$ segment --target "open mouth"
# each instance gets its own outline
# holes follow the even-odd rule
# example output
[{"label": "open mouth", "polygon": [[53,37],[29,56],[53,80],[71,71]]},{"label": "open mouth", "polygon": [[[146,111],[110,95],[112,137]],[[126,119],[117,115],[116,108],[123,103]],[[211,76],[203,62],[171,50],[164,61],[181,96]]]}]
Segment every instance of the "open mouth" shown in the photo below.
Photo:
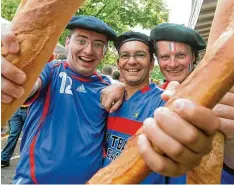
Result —
[{"label": "open mouth", "polygon": [[79,60],[86,63],[91,63],[95,60],[91,59],[84,57],[78,57]]},{"label": "open mouth", "polygon": [[126,71],[131,72],[137,72],[141,70],[139,69],[126,69]]},{"label": "open mouth", "polygon": [[174,70],[166,71],[169,73],[176,74],[180,73],[183,69],[179,70]]}]

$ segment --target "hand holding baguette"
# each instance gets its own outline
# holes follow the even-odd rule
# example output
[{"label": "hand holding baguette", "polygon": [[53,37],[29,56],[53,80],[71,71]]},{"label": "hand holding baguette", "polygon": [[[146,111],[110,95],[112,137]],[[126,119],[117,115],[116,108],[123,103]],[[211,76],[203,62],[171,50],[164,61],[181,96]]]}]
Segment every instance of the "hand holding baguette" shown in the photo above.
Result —
[{"label": "hand holding baguette", "polygon": [[[6,52],[2,46],[2,53],[5,57],[9,61],[26,73],[27,79],[25,83],[21,82],[25,91],[22,97],[15,100],[9,104],[2,103],[2,123],[6,123],[7,121],[20,105],[22,105],[28,96],[36,80],[39,75],[45,64],[48,60],[55,47],[59,37],[72,16],[76,11],[83,1],[84,0],[50,0],[46,1],[34,0],[22,0],[16,15],[12,21],[12,32],[16,35],[20,50],[17,54],[11,54]],[[13,81],[15,79],[7,79]]]}]

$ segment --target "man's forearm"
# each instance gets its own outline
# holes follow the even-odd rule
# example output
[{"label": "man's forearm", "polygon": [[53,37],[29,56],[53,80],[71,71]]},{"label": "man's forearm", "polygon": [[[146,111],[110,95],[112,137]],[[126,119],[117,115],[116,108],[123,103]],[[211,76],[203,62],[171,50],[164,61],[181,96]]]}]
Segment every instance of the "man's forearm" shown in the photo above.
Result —
[{"label": "man's forearm", "polygon": [[42,79],[38,78],[34,85],[30,94],[29,97],[33,96],[40,88],[42,84],[41,80]]}]

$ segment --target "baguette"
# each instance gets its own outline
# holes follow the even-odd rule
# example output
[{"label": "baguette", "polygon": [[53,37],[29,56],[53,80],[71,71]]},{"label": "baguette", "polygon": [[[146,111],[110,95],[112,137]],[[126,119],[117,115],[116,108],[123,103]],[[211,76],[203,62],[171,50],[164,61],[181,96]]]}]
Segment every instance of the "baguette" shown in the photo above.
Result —
[{"label": "baguette", "polygon": [[1,121],[2,124],[7,123],[7,122],[20,105],[22,105],[29,95],[34,84],[39,75],[52,53],[61,34],[74,13],[76,12],[78,8],[84,0],[22,0],[20,4],[16,14],[12,21],[12,30],[14,34],[15,34],[20,45],[20,52],[16,54],[8,54],[4,52],[4,47],[2,47],[2,54],[11,62],[26,73],[27,79],[23,86],[25,88],[25,92],[23,96],[18,99],[14,99],[12,103],[8,104],[1,103],[2,108],[1,115],[2,116]]},{"label": "baguette", "polygon": [[[213,150],[208,155],[204,156],[200,165],[196,168],[188,172],[187,177],[187,184],[204,183],[210,183],[216,184],[220,183],[221,177],[221,171],[223,166],[224,148],[222,145],[224,142],[224,137],[222,133],[217,133],[214,139],[212,144]],[[224,1],[219,0],[221,1],[218,1],[216,10],[212,24],[211,30],[209,35],[208,42],[207,51],[211,50],[214,46],[214,42],[220,37],[220,35],[226,32],[233,32],[234,28],[234,1],[230,0]]]},{"label": "baguette", "polygon": [[213,44],[223,32],[229,30],[233,30],[234,28],[233,26],[234,22],[234,1],[232,0],[219,0],[217,3],[216,9],[209,36],[208,40],[208,44],[207,49],[208,51]]},{"label": "baguette", "polygon": [[[184,82],[177,88],[175,93],[166,104],[169,109],[176,98],[186,98],[198,103],[209,108],[213,108],[221,99],[226,92],[234,85],[234,54],[233,50],[234,46],[234,28],[233,30],[223,33],[207,52],[201,63],[198,66]],[[140,182],[151,172],[139,154],[136,140],[136,136],[130,139],[125,150],[119,157],[108,166],[98,171],[87,183],[90,184],[135,184]],[[224,140],[222,134],[219,133],[214,139],[213,144],[214,149],[209,156],[204,158],[201,165],[196,170],[189,172],[187,182],[190,183],[216,183],[216,184],[220,183],[221,175],[221,171],[223,163],[223,150]]]}]

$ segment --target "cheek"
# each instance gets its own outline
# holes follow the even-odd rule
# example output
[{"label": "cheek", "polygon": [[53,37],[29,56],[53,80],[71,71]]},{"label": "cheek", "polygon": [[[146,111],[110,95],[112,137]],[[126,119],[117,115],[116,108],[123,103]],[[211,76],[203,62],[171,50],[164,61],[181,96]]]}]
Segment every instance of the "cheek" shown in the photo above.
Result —
[{"label": "cheek", "polygon": [[192,57],[186,57],[186,58],[180,61],[180,62],[185,68],[189,68],[189,66],[192,61]]},{"label": "cheek", "polygon": [[165,70],[167,66],[168,65],[164,62],[165,63],[161,62],[159,65],[161,71]]},{"label": "cheek", "polygon": [[72,54],[72,55],[76,54],[75,55],[81,52],[82,50],[82,49],[74,44],[70,44],[69,49],[68,49]]},{"label": "cheek", "polygon": [[120,71],[121,70],[124,68],[125,62],[123,62],[120,60],[117,65]]}]

